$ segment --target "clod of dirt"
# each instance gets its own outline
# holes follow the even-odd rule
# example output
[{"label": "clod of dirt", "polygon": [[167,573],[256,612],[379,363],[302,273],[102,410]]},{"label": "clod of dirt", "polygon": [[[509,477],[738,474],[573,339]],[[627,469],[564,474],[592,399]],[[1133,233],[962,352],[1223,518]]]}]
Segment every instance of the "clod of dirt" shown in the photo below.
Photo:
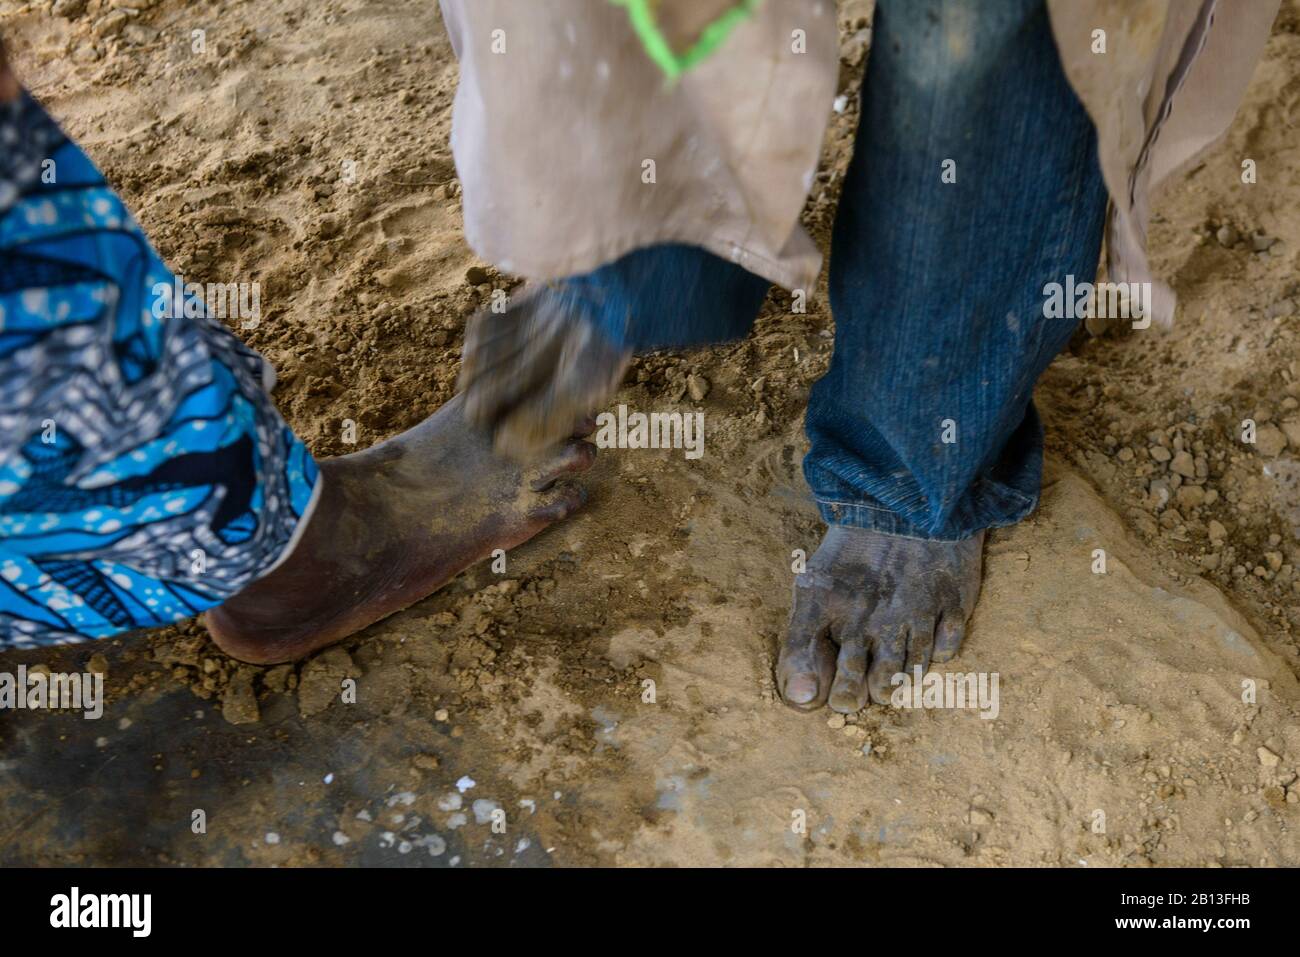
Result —
[{"label": "clod of dirt", "polygon": [[303,668],[298,689],[299,710],[302,717],[309,717],[325,710],[341,694],[343,679],[360,676],[361,672],[345,649],[335,647],[327,650],[308,661]]},{"label": "clod of dirt", "polygon": [[281,664],[268,669],[263,674],[263,684],[265,688],[273,692],[282,693],[294,686],[294,667],[289,664]]},{"label": "clod of dirt", "polygon": [[1183,476],[1187,478],[1195,478],[1196,474],[1193,457],[1190,453],[1184,450],[1179,452],[1175,455],[1170,463],[1170,470],[1175,473]]},{"label": "clod of dirt", "polygon": [[256,723],[260,721],[260,711],[253,686],[253,672],[249,669],[240,669],[230,679],[226,685],[222,697],[222,716],[230,723],[236,725]]},{"label": "clod of dirt", "polygon": [[55,0],[51,12],[53,16],[71,20],[81,16],[87,8],[87,0]]},{"label": "clod of dirt", "polygon": [[424,753],[415,755],[412,759],[412,766],[422,771],[431,772],[438,770],[441,764],[439,758],[433,754]]},{"label": "clod of dirt", "polygon": [[1271,423],[1267,423],[1259,426],[1256,436],[1256,448],[1261,455],[1270,458],[1275,457],[1285,450],[1288,441],[1285,433],[1279,428]]}]

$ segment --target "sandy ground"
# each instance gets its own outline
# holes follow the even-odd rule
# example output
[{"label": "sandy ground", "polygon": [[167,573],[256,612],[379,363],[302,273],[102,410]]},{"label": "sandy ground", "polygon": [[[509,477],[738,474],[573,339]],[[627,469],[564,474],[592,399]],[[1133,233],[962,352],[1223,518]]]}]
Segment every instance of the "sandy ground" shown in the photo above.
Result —
[{"label": "sandy ground", "polygon": [[[0,665],[78,669],[101,653],[111,699],[103,720],[23,712],[0,715],[0,863],[365,864],[1261,865],[1300,864],[1300,738],[1296,630],[1300,625],[1300,361],[1295,263],[1300,244],[1299,4],[1289,0],[1228,139],[1160,196],[1152,240],[1155,265],[1182,297],[1176,333],[1079,334],[1038,389],[1051,447],[1043,506],[1029,522],[990,537],[984,595],[962,656],[949,668],[1000,673],[1000,714],[871,708],[848,719],[794,714],[776,701],[770,668],[789,604],[791,550],[815,548],[821,530],[799,473],[806,392],[828,363],[831,322],[822,293],[801,316],[776,292],[747,341],[709,353],[641,359],[619,399],[640,408],[693,407],[706,412],[708,454],[690,462],[679,451],[605,452],[591,477],[592,505],[578,518],[511,553],[505,576],[480,566],[431,598],[302,665],[262,669],[225,659],[196,624],[89,646],[0,656]],[[262,282],[263,323],[247,337],[281,369],[280,408],[318,455],[342,454],[346,419],[364,446],[416,423],[452,395],[464,319],[509,279],[477,261],[461,239],[457,183],[447,141],[456,68],[432,2],[61,0],[0,6],[0,23],[27,82],[118,186],[168,262],[189,280]],[[805,221],[824,245],[857,111],[866,5],[843,3],[845,112],[834,117]],[[1250,416],[1262,425],[1254,447],[1240,442],[1237,423]],[[1259,183],[1240,183],[1241,158],[1257,160]],[[357,703],[339,701],[341,680],[357,679]],[[699,403],[686,390],[690,374],[710,383]],[[206,30],[207,53],[190,51],[194,29]],[[1107,574],[1092,574],[1096,548],[1107,552]],[[206,812],[206,834],[191,829],[195,809]]]}]

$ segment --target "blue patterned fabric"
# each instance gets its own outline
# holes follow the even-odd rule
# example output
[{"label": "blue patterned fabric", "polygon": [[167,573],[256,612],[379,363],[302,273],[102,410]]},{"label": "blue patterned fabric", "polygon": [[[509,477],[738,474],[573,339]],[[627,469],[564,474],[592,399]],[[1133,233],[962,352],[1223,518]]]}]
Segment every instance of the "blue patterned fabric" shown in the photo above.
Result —
[{"label": "blue patterned fabric", "polygon": [[271,568],[283,554],[311,501],[318,474],[311,456],[282,420],[270,400],[271,368],[217,321],[204,317],[198,296],[159,302],[174,279],[92,163],[33,100],[0,104],[0,649],[71,642],[182,620],[224,601]]}]

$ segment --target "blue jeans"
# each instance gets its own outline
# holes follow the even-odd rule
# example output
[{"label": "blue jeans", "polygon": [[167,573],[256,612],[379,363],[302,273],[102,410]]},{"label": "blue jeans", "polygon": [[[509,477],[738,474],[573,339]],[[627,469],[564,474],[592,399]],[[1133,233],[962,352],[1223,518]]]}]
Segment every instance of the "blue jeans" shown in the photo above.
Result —
[{"label": "blue jeans", "polygon": [[[1107,205],[1092,124],[1062,73],[1043,0],[879,0],[876,10],[855,153],[844,182],[833,234],[829,284],[836,334],[831,368],[812,388],[805,422],[811,445],[803,470],[825,521],[925,539],[955,540],[1023,519],[1038,503],[1044,436],[1031,396],[1036,380],[1070,336],[1078,320],[1044,318],[1044,284],[1094,281]],[[768,282],[694,246],[666,245],[638,250],[587,275],[563,280],[559,287],[615,340],[638,351],[699,346],[745,336],[765,297]]]}]

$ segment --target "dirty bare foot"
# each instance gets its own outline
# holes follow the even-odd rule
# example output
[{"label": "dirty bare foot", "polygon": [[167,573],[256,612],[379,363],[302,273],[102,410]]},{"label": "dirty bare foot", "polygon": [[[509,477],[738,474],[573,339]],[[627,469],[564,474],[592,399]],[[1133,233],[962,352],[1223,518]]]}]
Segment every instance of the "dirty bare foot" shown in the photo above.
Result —
[{"label": "dirty bare foot", "polygon": [[485,310],[473,317],[467,327],[459,385],[470,422],[493,432],[496,451],[513,459],[526,462],[574,431],[574,423],[604,405],[615,394],[631,359],[631,351],[616,345],[584,315],[584,303],[562,287],[537,286],[518,297],[504,314]]},{"label": "dirty bare foot", "polygon": [[853,713],[864,707],[868,699],[886,705],[892,693],[891,679],[897,673],[950,660],[959,649],[980,592],[983,532],[958,542],[931,541],[887,535],[872,530],[831,525],[804,573],[796,578],[790,623],[777,665],[777,682],[784,702],[799,710],[814,710],[827,703],[836,712]]},{"label": "dirty bare foot", "polygon": [[494,456],[488,434],[467,424],[460,399],[454,399],[415,428],[364,451],[320,462],[323,481],[320,497],[299,542],[281,565],[206,615],[206,624],[218,646],[235,658],[260,664],[290,661],[343,638],[423,598],[497,548],[510,549],[579,508],[586,499],[582,487],[560,480],[590,467],[596,447],[573,437],[540,462],[521,468]]}]

